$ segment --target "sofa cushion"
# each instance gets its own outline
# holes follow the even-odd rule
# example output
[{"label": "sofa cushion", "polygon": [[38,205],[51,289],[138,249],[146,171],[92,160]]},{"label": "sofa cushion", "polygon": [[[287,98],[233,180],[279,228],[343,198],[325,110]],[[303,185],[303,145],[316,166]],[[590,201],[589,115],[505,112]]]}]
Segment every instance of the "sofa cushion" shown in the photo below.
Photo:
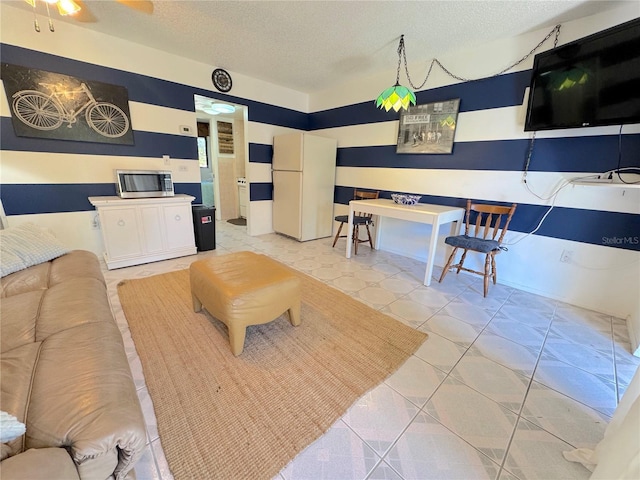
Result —
[{"label": "sofa cushion", "polygon": [[51,263],[51,268],[49,282],[50,287],[74,278],[93,278],[105,285],[100,263],[96,255],[91,252],[82,250],[74,250],[69,253],[55,259]]},{"label": "sofa cushion", "polygon": [[0,341],[0,354],[12,349],[35,341],[36,335],[36,324],[40,309],[42,298],[45,294],[47,290],[39,290],[5,298],[0,303]]},{"label": "sofa cushion", "polygon": [[0,297],[7,297],[35,290],[42,290],[74,278],[93,278],[104,284],[104,280],[98,258],[91,252],[80,250],[73,250],[67,254],[50,261],[14,273],[0,279]]},{"label": "sofa cushion", "polygon": [[43,290],[49,287],[49,275],[52,262],[46,262],[11,274],[0,279],[1,293],[2,298],[7,297],[37,290]]},{"label": "sofa cushion", "polygon": [[75,278],[51,287],[44,293],[36,326],[35,341],[41,341],[58,332],[84,324],[101,322],[114,323],[106,291],[103,284],[98,280],[91,278]]},{"label": "sofa cushion", "polygon": [[[14,416],[21,422],[26,424],[28,405],[35,367],[41,347],[41,343],[30,343],[3,353],[0,359],[0,376],[3,380],[0,384],[0,405],[3,410]],[[24,435],[2,445],[2,459],[19,453],[24,450]]]},{"label": "sofa cushion", "polygon": [[[108,478],[121,460],[123,467],[137,459],[146,444],[146,435],[141,410],[120,332],[115,322],[99,322],[80,325],[52,334],[43,342],[34,375],[26,423],[25,448],[40,448],[52,446],[67,446],[83,478]],[[102,470],[90,476],[83,471],[98,468]]]},{"label": "sofa cushion", "polygon": [[79,480],[78,472],[74,463],[66,450],[62,448],[44,448],[42,449],[31,449],[18,456],[14,457],[2,462],[0,470],[2,478],[14,480]]},{"label": "sofa cushion", "polygon": [[1,352],[5,352],[13,348],[36,341],[42,341],[51,335],[63,330],[87,323],[102,322],[114,322],[104,285],[100,281],[93,278],[75,278],[56,285],[48,289],[29,292],[4,298],[0,304],[0,328],[2,332],[0,338]]},{"label": "sofa cushion", "polygon": [[4,276],[53,259],[65,254],[69,251],[55,236],[39,226],[32,223],[26,223],[18,226],[0,230],[0,276]]}]

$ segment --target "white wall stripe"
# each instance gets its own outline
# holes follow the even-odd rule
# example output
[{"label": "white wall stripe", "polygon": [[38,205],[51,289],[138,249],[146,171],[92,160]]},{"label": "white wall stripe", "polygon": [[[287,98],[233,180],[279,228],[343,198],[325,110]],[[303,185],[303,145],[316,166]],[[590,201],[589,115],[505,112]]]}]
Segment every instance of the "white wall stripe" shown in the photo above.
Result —
[{"label": "white wall stripe", "polygon": [[[198,162],[194,160],[182,159],[170,159],[170,166],[165,165],[163,158],[133,157],[125,157],[98,155],[76,155],[61,153],[10,151],[3,151],[0,174],[2,184],[63,184],[110,183],[114,182],[114,169],[131,169],[172,170],[174,182],[187,183],[191,182],[200,183],[200,174]],[[68,174],[73,171],[73,175]]]},{"label": "white wall stripe", "polygon": [[272,208],[273,202],[269,199],[264,201],[252,201],[249,203],[251,220],[248,224],[248,234],[253,236],[266,234],[273,232],[272,223]]},{"label": "white wall stripe", "polygon": [[[148,132],[197,137],[197,121],[195,112],[193,112],[131,101],[129,101],[129,106],[131,117],[131,123],[134,130],[146,131]],[[191,127],[191,133],[183,134],[180,129],[181,124]]]},{"label": "white wall stripe", "polygon": [[[522,172],[499,171],[439,170],[338,167],[336,171],[336,185],[457,198],[471,198],[501,202],[541,205],[551,205],[551,200],[543,201],[531,194],[525,187],[522,181]],[[563,207],[640,214],[640,188],[625,188],[619,187],[570,185],[561,190],[556,199],[556,205]],[[582,173],[530,172],[527,181],[534,192],[544,198],[548,197],[567,180],[590,174]]]},{"label": "white wall stripe", "polygon": [[15,226],[29,222],[34,223],[53,232],[63,245],[70,249],[82,249],[91,251],[102,258],[104,251],[102,236],[102,231],[93,227],[94,222],[97,218],[97,213],[94,209],[90,211],[74,212],[63,212],[51,214],[13,215],[8,217],[10,226]]},{"label": "white wall stripe", "polygon": [[251,180],[252,183],[272,183],[272,174],[271,170],[272,166],[270,163],[261,163],[249,162],[249,172],[248,176]]},{"label": "white wall stripe", "polygon": [[296,130],[291,128],[250,121],[248,124],[248,142],[267,145],[273,145],[273,136],[295,132]]},{"label": "white wall stripe", "polygon": [[[520,139],[528,139],[532,137],[532,132],[524,132],[524,118],[526,111],[526,107],[516,106],[459,113],[457,126],[454,139],[456,143],[480,141],[494,141]],[[398,120],[393,121],[373,123],[316,130],[314,133],[329,136],[338,140],[338,148],[344,148],[366,146],[385,146],[397,144],[398,126]],[[607,135],[618,135],[620,126],[609,126],[607,127],[597,127],[548,131],[541,131],[536,133],[536,138],[556,138]],[[635,134],[640,133],[640,124],[624,125],[623,134]]]}]

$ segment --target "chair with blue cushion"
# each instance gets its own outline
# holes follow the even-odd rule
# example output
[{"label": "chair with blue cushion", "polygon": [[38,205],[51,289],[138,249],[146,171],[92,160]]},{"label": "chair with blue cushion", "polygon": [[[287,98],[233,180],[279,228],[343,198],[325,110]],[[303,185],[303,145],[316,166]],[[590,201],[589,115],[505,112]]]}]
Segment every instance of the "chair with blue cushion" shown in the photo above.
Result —
[{"label": "chair with blue cushion", "polygon": [[[368,242],[373,250],[373,246],[371,234],[369,227],[372,223],[372,214],[358,212],[354,212],[353,226],[354,225],[353,231],[354,253],[357,256],[358,247],[359,243]],[[362,200],[377,199],[379,195],[379,191],[365,191],[354,189],[354,200]],[[340,234],[344,224],[348,223],[348,215],[340,215],[335,217],[335,221],[340,222],[332,247],[334,247],[337,242],[338,238],[346,238],[346,235],[340,236]],[[366,228],[368,239],[359,239],[359,227],[363,226]]]},{"label": "chair with blue cushion", "polygon": [[[444,242],[454,248],[440,276],[439,282],[442,282],[449,270],[455,268],[457,274],[462,270],[476,274],[484,277],[484,297],[487,296],[490,277],[496,285],[497,270],[496,272],[495,256],[501,251],[501,244],[507,231],[510,222],[517,205],[512,203],[511,207],[472,203],[471,200],[467,200],[465,228],[464,235],[452,236],[446,238]],[[462,267],[468,251],[477,252],[485,255],[484,272]],[[459,248],[463,250],[459,263],[452,264]]]}]

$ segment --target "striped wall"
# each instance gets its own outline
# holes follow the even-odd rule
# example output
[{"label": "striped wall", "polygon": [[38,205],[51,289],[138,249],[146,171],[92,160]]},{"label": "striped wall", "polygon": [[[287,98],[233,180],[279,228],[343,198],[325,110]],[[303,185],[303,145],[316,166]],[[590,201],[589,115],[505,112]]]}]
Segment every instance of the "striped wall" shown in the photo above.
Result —
[{"label": "striped wall", "polygon": [[[100,232],[91,228],[95,214],[86,196],[113,194],[114,168],[166,168],[161,155],[170,155],[177,191],[200,197],[195,134],[181,135],[179,125],[190,125],[195,133],[194,93],[248,106],[249,160],[246,173],[250,186],[249,233],[254,235],[271,232],[271,161],[273,136],[295,130],[307,130],[339,140],[335,213],[343,213],[354,187],[380,190],[383,197],[398,191],[422,194],[424,202],[463,206],[466,198],[519,205],[508,241],[513,244],[499,260],[499,282],[625,318],[638,311],[638,250],[640,189],[566,185],[557,196],[554,208],[536,234],[528,236],[551,204],[550,194],[568,179],[616,168],[618,136],[617,127],[538,133],[526,185],[542,199],[528,192],[521,178],[531,136],[523,131],[525,91],[530,76],[531,58],[510,74],[471,82],[458,82],[435,70],[426,89],[417,93],[418,103],[461,98],[454,149],[452,155],[397,155],[395,151],[399,114],[375,110],[372,100],[393,76],[393,72],[363,78],[332,90],[306,95],[234,73],[233,96],[214,91],[209,78],[213,66],[202,64],[59,22],[55,34],[32,32],[30,14],[1,4],[0,53],[2,61],[125,86],[129,95],[135,146],[121,146],[20,138],[14,135],[6,96],[0,91],[1,196],[11,224],[35,220],[47,226],[73,247],[102,251]],[[546,34],[545,30],[451,54],[440,59],[454,71],[469,77],[485,77],[526,53]],[[390,221],[391,233],[385,235],[382,248],[424,260],[429,226]],[[561,44],[637,16],[630,7],[562,25]],[[622,165],[640,165],[640,125],[624,126],[622,138]],[[558,263],[563,249],[573,252],[571,264]],[[418,72],[425,65],[410,65],[410,70]]]},{"label": "striped wall", "polygon": [[[37,221],[53,230],[74,248],[86,248],[100,254],[103,248],[99,230],[93,230],[95,211],[86,198],[90,196],[114,195],[113,171],[117,168],[146,169],[172,169],[176,192],[192,195],[201,202],[200,177],[195,136],[196,119],[193,94],[248,106],[247,134],[250,156],[246,175],[250,182],[249,231],[252,235],[271,232],[271,145],[274,134],[308,129],[307,95],[233,73],[234,83],[233,95],[225,95],[213,89],[210,78],[213,67],[60,22],[56,23],[56,34],[44,31],[38,34],[31,29],[32,16],[28,13],[1,3],[0,57],[3,63],[15,64],[123,86],[127,88],[135,143],[129,146],[18,137],[14,134],[9,106],[3,87],[0,92],[1,199],[12,224],[28,221]],[[192,133],[182,134],[181,125],[191,126]],[[164,164],[163,155],[170,155],[170,165]]]},{"label": "striped wall", "polygon": [[[467,198],[491,203],[518,204],[507,240],[509,250],[498,258],[498,278],[501,283],[624,318],[638,316],[640,284],[640,188],[569,185],[570,180],[617,168],[619,152],[621,166],[640,166],[640,125],[626,125],[619,136],[619,126],[538,132],[534,141],[529,171],[524,184],[523,171],[533,134],[523,131],[527,91],[532,63],[532,57],[511,73],[475,81],[459,82],[440,72],[434,72],[426,90],[417,92],[417,104],[460,98],[460,110],[453,151],[451,155],[427,155],[397,154],[398,114],[375,111],[372,100],[394,76],[364,78],[350,85],[312,95],[309,128],[319,134],[337,138],[339,148],[335,195],[335,214],[345,213],[354,188],[377,189],[382,197],[389,197],[392,192],[420,193],[422,202],[464,207]],[[486,77],[528,52],[548,33],[548,29],[536,31],[515,39],[506,39],[441,58],[442,62],[458,75],[473,78]],[[426,258],[430,226],[386,219],[381,248],[422,260]],[[638,12],[627,8],[563,25],[560,38],[562,44],[634,18]],[[409,64],[413,81],[423,81],[418,72],[426,71],[426,66]],[[559,262],[564,251],[572,252],[569,264]],[[535,234],[530,234],[553,205],[552,209]],[[472,257],[472,267],[481,268],[481,258]],[[444,252],[441,248],[435,263],[442,266]],[[635,321],[636,339],[640,331],[640,321]],[[352,102],[347,99],[347,90],[352,92]],[[554,199],[551,195],[562,186]]]}]

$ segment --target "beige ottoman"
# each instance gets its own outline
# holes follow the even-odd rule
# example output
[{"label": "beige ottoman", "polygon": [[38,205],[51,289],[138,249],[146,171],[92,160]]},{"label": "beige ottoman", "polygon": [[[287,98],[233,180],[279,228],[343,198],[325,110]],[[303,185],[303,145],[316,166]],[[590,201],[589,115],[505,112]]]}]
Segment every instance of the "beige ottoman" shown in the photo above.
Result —
[{"label": "beige ottoman", "polygon": [[291,324],[295,326],[300,325],[300,279],[286,267],[266,256],[249,252],[239,252],[194,262],[190,266],[190,280],[194,311],[199,312],[203,305],[209,313],[227,326],[232,353],[236,356],[242,354],[247,326],[269,323],[288,310]]}]

